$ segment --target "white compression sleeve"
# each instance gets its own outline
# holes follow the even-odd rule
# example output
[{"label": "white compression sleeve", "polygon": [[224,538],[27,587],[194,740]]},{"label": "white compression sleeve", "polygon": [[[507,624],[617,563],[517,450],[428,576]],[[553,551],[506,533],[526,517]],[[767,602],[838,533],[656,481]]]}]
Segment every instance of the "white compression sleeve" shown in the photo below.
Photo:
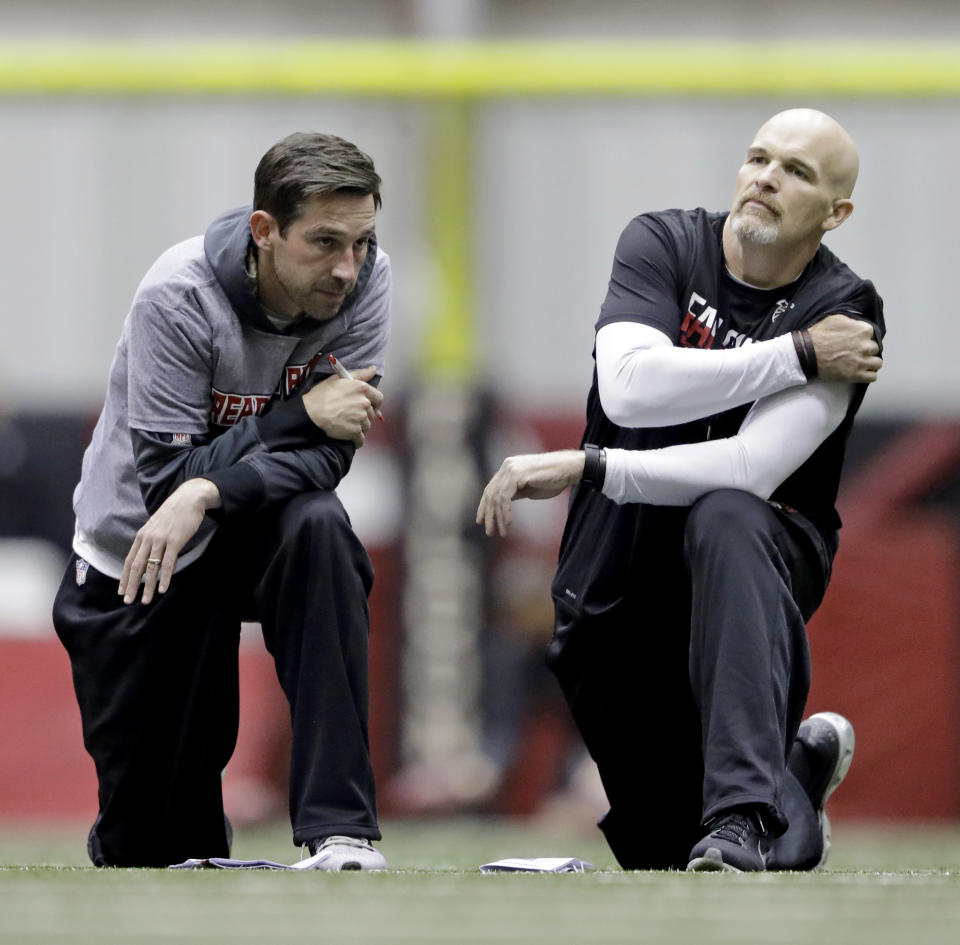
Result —
[{"label": "white compression sleeve", "polygon": [[848,383],[813,381],[806,385],[766,397],[751,408],[737,435],[729,438],[643,451],[606,448],[606,473],[602,493],[617,503],[640,502],[657,505],[687,506],[706,493],[722,488],[733,488],[750,492],[765,499],[804,462],[842,421],[848,407],[852,388]]},{"label": "white compression sleeve", "polygon": [[596,358],[600,399],[605,413],[615,423],[624,427],[660,427],[688,422],[747,403],[791,387],[804,384],[806,380],[790,335],[728,349],[717,350],[675,347],[666,334],[651,326],[633,322],[614,322],[600,327],[596,337]]}]

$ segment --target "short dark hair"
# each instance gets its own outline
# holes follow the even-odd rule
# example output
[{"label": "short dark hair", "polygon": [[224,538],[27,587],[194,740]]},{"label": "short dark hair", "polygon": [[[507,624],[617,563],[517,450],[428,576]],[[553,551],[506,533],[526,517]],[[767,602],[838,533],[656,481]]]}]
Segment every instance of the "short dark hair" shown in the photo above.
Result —
[{"label": "short dark hair", "polygon": [[381,180],[370,157],[350,142],[331,134],[297,132],[274,144],[260,160],[255,173],[253,210],[263,210],[275,218],[282,237],[290,224],[299,217],[302,202],[310,196],[332,193],[351,193],[359,196],[372,195],[377,209],[381,206],[380,186]]}]

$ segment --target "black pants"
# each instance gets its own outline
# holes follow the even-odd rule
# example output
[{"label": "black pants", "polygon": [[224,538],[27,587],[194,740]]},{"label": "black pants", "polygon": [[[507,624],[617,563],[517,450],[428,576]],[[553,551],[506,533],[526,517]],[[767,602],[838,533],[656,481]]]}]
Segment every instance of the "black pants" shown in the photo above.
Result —
[{"label": "black pants", "polygon": [[311,492],[252,515],[235,517],[221,526],[201,558],[175,575],[167,592],[145,606],[138,601],[126,606],[116,592],[118,582],[90,568],[79,586],[72,559],[54,603],[54,625],[71,659],[86,748],[95,761],[99,785],[99,810],[87,847],[95,865],[164,866],[190,858],[228,855],[220,776],[235,747],[238,721],[237,651],[240,619],[259,620],[290,707],[293,732],[289,803],[295,844],[337,833],[379,840],[374,787],[368,742],[368,595],[374,579],[370,563],[335,493]]},{"label": "black pants", "polygon": [[810,665],[805,623],[823,599],[833,554],[806,519],[737,490],[721,490],[702,497],[690,510],[668,509],[650,519],[631,568],[633,584],[613,606],[588,617],[556,599],[556,629],[546,656],[598,768],[611,806],[600,826],[617,858],[624,868],[685,868],[691,847],[703,836],[703,824],[721,810],[748,803],[765,805],[774,831],[781,835],[768,862],[772,868],[808,869],[819,861],[821,842],[816,815],[796,780],[785,769],[786,757],[800,723],[809,687]]}]

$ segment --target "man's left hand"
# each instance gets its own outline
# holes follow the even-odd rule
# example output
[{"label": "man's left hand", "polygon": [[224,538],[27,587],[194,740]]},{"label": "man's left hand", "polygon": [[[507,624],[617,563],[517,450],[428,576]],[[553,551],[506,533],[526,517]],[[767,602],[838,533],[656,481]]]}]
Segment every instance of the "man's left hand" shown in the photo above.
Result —
[{"label": "man's left hand", "polygon": [[206,511],[220,506],[219,489],[210,481],[200,477],[183,482],[162,504],[139,530],[125,560],[123,572],[118,589],[126,605],[134,602],[142,577],[143,581],[142,604],[150,604],[155,590],[162,594],[168,589],[179,553],[200,527]]},{"label": "man's left hand", "polygon": [[511,502],[518,498],[544,499],[554,497],[568,487],[577,483],[582,479],[585,459],[585,452],[578,450],[561,451],[508,457],[484,489],[477,511],[476,522],[484,526],[487,535],[506,535],[512,522]]}]

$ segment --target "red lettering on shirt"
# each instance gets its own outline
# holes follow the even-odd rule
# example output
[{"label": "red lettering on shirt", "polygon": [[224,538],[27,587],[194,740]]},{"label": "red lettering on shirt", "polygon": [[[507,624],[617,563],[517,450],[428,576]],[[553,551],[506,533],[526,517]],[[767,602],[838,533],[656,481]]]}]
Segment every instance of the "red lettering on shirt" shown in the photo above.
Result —
[{"label": "red lettering on shirt", "polygon": [[681,325],[679,342],[680,346],[704,348],[711,348],[714,341],[712,326],[702,321],[690,311],[688,311]]},{"label": "red lettering on shirt", "polygon": [[226,395],[214,389],[211,392],[213,402],[211,408],[211,422],[215,424],[219,424],[219,418],[222,414],[223,409],[226,399]]},{"label": "red lettering on shirt", "polygon": [[247,416],[259,415],[269,402],[270,397],[266,395],[254,394],[227,394],[212,388],[211,399],[210,423],[216,426],[230,426]]},{"label": "red lettering on shirt", "polygon": [[[245,417],[260,415],[271,399],[270,395],[225,393],[212,388],[211,395],[210,423],[216,426],[232,426]],[[322,356],[322,352],[318,352],[307,364],[287,365],[284,369],[275,393],[284,398],[289,397],[310,373]]]},{"label": "red lettering on shirt", "polygon": [[298,365],[296,366],[287,366],[285,370],[284,379],[284,396],[288,396],[295,388],[307,371],[307,365]]}]

